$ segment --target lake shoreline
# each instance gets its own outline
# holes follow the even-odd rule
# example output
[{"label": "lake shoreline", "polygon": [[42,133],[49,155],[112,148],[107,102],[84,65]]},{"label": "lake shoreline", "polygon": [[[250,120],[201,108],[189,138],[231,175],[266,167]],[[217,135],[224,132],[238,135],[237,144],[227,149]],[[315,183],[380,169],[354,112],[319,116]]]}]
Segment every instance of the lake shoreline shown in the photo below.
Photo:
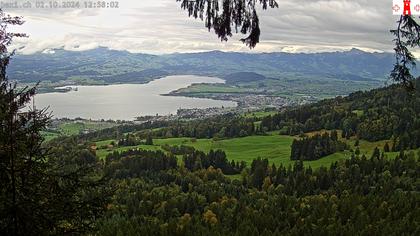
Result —
[{"label": "lake shoreline", "polygon": [[58,87],[59,92],[43,93],[37,94],[35,101],[38,107],[50,107],[56,118],[66,118],[104,119],[125,120],[132,120],[136,117],[146,116],[159,114],[160,115],[176,114],[178,109],[203,109],[215,107],[237,107],[237,103],[233,101],[202,98],[171,96],[171,92],[194,84],[209,83],[224,83],[224,80],[214,77],[209,77],[185,75],[177,76],[169,76],[154,80],[147,83],[139,83],[100,85],[70,85]]}]

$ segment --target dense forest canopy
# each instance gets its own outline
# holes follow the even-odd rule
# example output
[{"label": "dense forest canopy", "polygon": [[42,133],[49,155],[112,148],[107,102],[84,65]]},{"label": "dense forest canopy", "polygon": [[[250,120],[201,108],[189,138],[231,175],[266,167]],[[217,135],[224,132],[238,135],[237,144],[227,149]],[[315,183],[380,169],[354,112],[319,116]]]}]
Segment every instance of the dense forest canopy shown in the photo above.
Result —
[{"label": "dense forest canopy", "polygon": [[223,175],[221,170],[210,167],[206,169],[197,168],[192,173],[181,166],[175,166],[156,169],[145,165],[129,164],[128,160],[145,163],[155,160],[159,162],[160,158],[149,158],[145,155],[135,153],[131,158],[116,159],[107,165],[108,173],[119,173],[110,184],[118,189],[107,213],[99,222],[98,229],[100,235],[134,235],[143,234],[166,235],[298,235],[325,234],[375,234],[379,235],[400,234],[415,235],[419,230],[419,198],[417,181],[419,177],[419,154],[411,153],[407,155],[402,154],[394,160],[389,160],[383,157],[371,158],[355,157],[342,163],[334,163],[328,168],[313,169],[303,167],[302,162],[298,162],[292,167],[269,165],[267,160],[258,159],[253,162],[251,168],[243,172],[242,180],[229,180]]}]

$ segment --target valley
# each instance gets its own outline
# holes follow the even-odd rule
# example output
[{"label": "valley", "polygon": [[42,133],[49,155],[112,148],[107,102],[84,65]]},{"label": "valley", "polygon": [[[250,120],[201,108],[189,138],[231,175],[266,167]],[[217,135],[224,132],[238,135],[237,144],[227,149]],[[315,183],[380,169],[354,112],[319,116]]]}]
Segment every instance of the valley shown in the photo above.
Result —
[{"label": "valley", "polygon": [[90,236],[314,236],[368,236],[420,235],[420,74],[417,69],[420,41],[419,5],[409,0],[393,0],[392,7],[380,1],[207,0],[185,0],[51,1],[47,3],[30,1],[0,3],[0,235],[23,236],[43,235]]},{"label": "valley", "polygon": [[[133,150],[160,151],[169,155],[175,155],[181,164],[188,152],[172,153],[173,149],[190,147],[197,151],[208,153],[214,150],[222,150],[226,155],[227,160],[250,165],[258,158],[266,159],[271,164],[278,166],[287,166],[294,165],[295,161],[290,159],[294,140],[330,133],[337,129],[338,140],[347,145],[344,149],[311,161],[303,161],[303,165],[316,169],[329,166],[334,163],[349,160],[355,157],[371,158],[379,152],[387,159],[394,159],[404,153],[418,153],[420,149],[418,133],[418,115],[411,116],[407,114],[417,109],[416,99],[409,99],[405,105],[401,103],[404,99],[395,100],[391,102],[387,97],[406,97],[404,89],[397,86],[390,87],[364,92],[357,92],[345,97],[339,97],[309,104],[287,107],[283,110],[251,111],[239,113],[233,111],[229,114],[216,114],[206,117],[200,117],[200,108],[195,115],[180,111],[178,115],[171,117],[145,117],[143,121],[137,121],[115,124],[85,133],[81,130],[77,133],[71,133],[85,142],[100,160],[106,160],[108,156]],[[398,111],[404,107],[405,118],[397,118]],[[380,124],[387,121],[392,123],[392,128]],[[409,118],[414,120],[407,122],[400,120]],[[72,124],[64,123],[61,127],[67,127]],[[145,139],[151,139],[150,143],[145,143]],[[205,114],[212,112],[204,110]],[[308,149],[318,149],[314,147]],[[384,109],[388,112],[383,113]],[[406,126],[402,123],[412,126]]]},{"label": "valley", "polygon": [[17,55],[8,70],[14,80],[18,80],[21,86],[32,85],[42,80],[38,89],[38,93],[69,92],[65,89],[56,90],[57,87],[94,85],[143,84],[172,75],[188,75],[218,77],[226,81],[226,84],[209,84],[205,82],[194,84],[184,88],[177,88],[167,93],[172,96],[182,96],[198,98],[209,98],[219,100],[228,100],[238,102],[241,107],[248,108],[280,107],[303,104],[343,95],[360,90],[367,90],[383,86],[387,81],[388,72],[382,68],[390,68],[394,59],[391,53],[368,53],[357,49],[341,52],[305,54],[273,53],[239,53],[215,51],[199,53],[157,55],[139,54],[111,50],[104,48],[99,48],[81,53],[58,49],[43,53],[39,53],[31,55]]}]

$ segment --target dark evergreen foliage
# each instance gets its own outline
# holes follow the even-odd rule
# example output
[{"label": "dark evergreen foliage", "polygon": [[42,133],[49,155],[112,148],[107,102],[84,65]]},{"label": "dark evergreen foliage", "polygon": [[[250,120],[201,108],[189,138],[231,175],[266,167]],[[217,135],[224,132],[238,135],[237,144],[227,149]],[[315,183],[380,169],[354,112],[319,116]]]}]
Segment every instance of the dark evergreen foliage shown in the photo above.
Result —
[{"label": "dark evergreen foliage", "polygon": [[321,158],[337,152],[345,150],[346,144],[338,140],[337,133],[338,132],[334,131],[330,134],[326,132],[323,135],[317,134],[311,137],[306,137],[300,140],[294,140],[291,147],[291,160],[302,160],[306,161],[317,160]]},{"label": "dark evergreen foliage", "polygon": [[209,154],[199,151],[195,151],[188,154],[184,155],[183,159],[184,165],[189,170],[193,171],[201,169],[206,169],[211,166],[217,169],[221,169],[223,173],[228,175],[239,174],[247,165],[243,162],[239,163],[234,161],[229,162],[224,151],[220,150],[210,150]]},{"label": "dark evergreen foliage", "polygon": [[166,138],[179,137],[206,138],[230,138],[248,136],[256,134],[258,132],[255,128],[253,120],[247,120],[242,117],[238,115],[232,114],[227,114],[221,116],[210,118],[203,120],[196,120],[185,122],[187,121],[181,122],[182,121],[169,123],[166,127],[152,132],[153,137],[162,137]]},{"label": "dark evergreen foliage", "polygon": [[399,20],[397,23],[397,29],[390,31],[395,37],[394,41],[395,43],[395,47],[394,49],[396,57],[396,62],[393,69],[391,73],[391,77],[394,81],[402,83],[410,91],[414,89],[414,82],[415,78],[412,73],[411,70],[415,68],[416,64],[416,59],[410,50],[420,46],[420,26],[412,15],[401,15]]},{"label": "dark evergreen foliage", "polygon": [[388,142],[386,142],[384,146],[384,151],[385,153],[390,152],[390,148]]},{"label": "dark evergreen foliage", "polygon": [[35,94],[36,88],[30,88],[18,89],[15,83],[10,82],[6,74],[11,54],[6,50],[14,36],[22,36],[21,34],[9,33],[7,27],[11,25],[22,25],[21,18],[5,15],[0,9],[0,150],[0,235],[53,235],[80,234],[90,231],[95,221],[105,210],[107,199],[106,190],[100,181],[101,175],[95,155],[77,145],[67,149],[55,148],[48,150],[43,147],[43,137],[40,132],[46,129],[50,117],[46,110],[38,110],[30,105],[32,99]]},{"label": "dark evergreen foliage", "polygon": [[105,175],[115,178],[125,178],[141,176],[142,172],[156,171],[160,171],[164,170],[173,169],[177,167],[177,160],[175,156],[171,155],[167,155],[160,151],[133,150],[129,150],[121,153],[116,152],[109,154],[106,158]]},{"label": "dark evergreen foliage", "polygon": [[166,144],[160,147],[164,150],[175,155],[184,155],[191,154],[195,152],[195,149],[192,147],[183,145],[177,146],[171,146]]}]

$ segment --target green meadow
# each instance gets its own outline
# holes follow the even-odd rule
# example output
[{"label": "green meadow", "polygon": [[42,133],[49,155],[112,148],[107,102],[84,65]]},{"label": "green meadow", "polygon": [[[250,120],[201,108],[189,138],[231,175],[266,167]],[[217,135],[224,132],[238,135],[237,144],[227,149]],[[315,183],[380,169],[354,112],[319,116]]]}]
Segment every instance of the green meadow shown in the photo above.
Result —
[{"label": "green meadow", "polygon": [[49,141],[55,138],[62,136],[66,136],[77,135],[81,133],[86,130],[90,132],[113,127],[117,125],[118,124],[110,122],[102,121],[94,121],[82,120],[80,121],[70,121],[62,122],[62,123],[58,125],[57,129],[53,131],[52,130],[46,131],[41,132],[46,141]]},{"label": "green meadow", "polygon": [[214,150],[220,149],[225,151],[229,160],[242,161],[249,163],[251,163],[253,159],[260,157],[269,159],[273,163],[277,164],[282,163],[289,162],[290,150],[290,146],[294,138],[290,136],[271,135],[266,136],[253,136],[223,140],[203,139],[180,138],[158,139],[153,139],[154,145],[151,146],[143,145],[133,147],[99,148],[110,144],[113,140],[108,140],[95,143],[98,147],[97,156],[103,159],[109,153],[115,151],[123,151],[135,148],[139,148],[149,150],[160,150],[162,145],[168,145],[172,146],[177,145],[182,145],[191,146],[198,150],[208,152],[213,149]]},{"label": "green meadow", "polygon": [[108,122],[88,121],[79,121],[77,122],[68,122],[64,123],[59,126],[59,129],[62,135],[67,135],[67,136],[80,134],[83,130],[90,130],[95,131],[103,129],[110,128],[116,126],[116,125],[117,124]]},{"label": "green meadow", "polygon": [[[138,148],[148,150],[162,150],[161,146],[166,144],[171,146],[176,145],[182,145],[191,146],[198,150],[206,152],[219,149],[225,151],[229,160],[244,161],[249,165],[253,159],[260,158],[267,158],[272,163],[278,165],[282,164],[287,166],[294,163],[290,159],[290,147],[292,142],[295,137],[275,134],[271,134],[266,136],[251,136],[247,137],[222,140],[204,139],[178,138],[160,139],[153,139],[154,145],[142,145],[130,147],[112,147],[104,148],[114,140],[108,140],[95,143],[98,147],[97,154],[98,158],[105,158],[108,153],[115,151],[119,151],[119,152]],[[322,166],[327,166],[331,163],[338,160],[348,158],[351,154],[348,152],[334,154],[316,161],[306,162],[304,164],[316,168]]]},{"label": "green meadow", "polygon": [[267,116],[274,115],[278,113],[278,111],[256,111],[254,112],[248,112],[243,115],[246,118],[263,118]]},{"label": "green meadow", "polygon": [[[260,157],[268,159],[270,163],[278,165],[281,164],[287,166],[294,163],[290,159],[291,143],[297,137],[291,136],[280,135],[276,132],[272,132],[265,136],[253,136],[238,138],[220,140],[206,139],[178,138],[158,139],[153,139],[154,145],[143,145],[128,147],[116,147],[110,146],[111,142],[116,140],[108,140],[96,142],[98,149],[96,153],[99,158],[103,159],[110,153],[116,151],[120,152],[132,149],[157,150],[162,150],[162,145],[184,145],[193,147],[198,150],[206,152],[219,149],[225,151],[229,160],[244,161],[249,165],[252,163],[252,160]],[[315,161],[308,161],[303,163],[314,168],[318,168],[322,166],[328,167],[332,163],[336,161],[346,159],[351,157],[351,151],[345,151],[336,153]],[[373,150],[376,146],[382,151],[386,141],[370,142],[363,140],[359,140],[359,147],[361,154],[365,154],[369,158],[372,154]],[[346,141],[353,150],[357,149],[354,147],[355,139],[351,139]],[[397,153],[386,153],[387,157],[394,158],[399,154]]]},{"label": "green meadow", "polygon": [[244,161],[250,164],[252,160],[260,157],[269,159],[270,162],[278,164],[289,162],[290,150],[290,146],[293,140],[293,137],[276,135],[271,135],[267,136],[253,136],[223,140],[201,139],[195,140],[188,138],[166,139],[158,139],[154,141],[154,145],[162,145],[166,144],[171,145],[182,145],[191,146],[198,150],[206,152],[210,151],[211,149],[215,150],[219,149],[225,151],[229,160]]}]

